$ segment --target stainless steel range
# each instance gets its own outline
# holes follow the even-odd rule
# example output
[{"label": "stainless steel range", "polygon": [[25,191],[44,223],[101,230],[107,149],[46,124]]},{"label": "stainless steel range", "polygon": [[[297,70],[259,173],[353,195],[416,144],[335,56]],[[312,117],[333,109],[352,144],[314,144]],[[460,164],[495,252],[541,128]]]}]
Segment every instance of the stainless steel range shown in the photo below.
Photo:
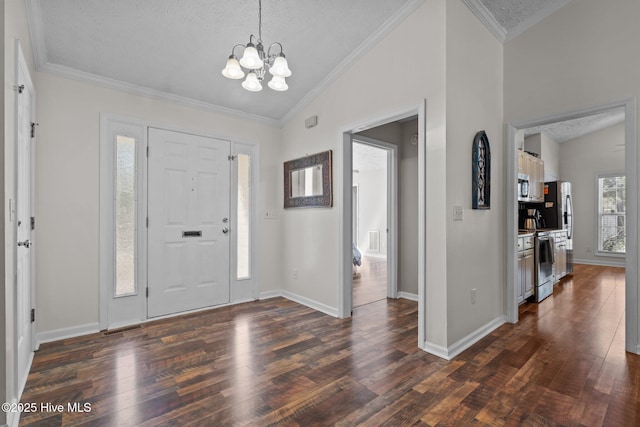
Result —
[{"label": "stainless steel range", "polygon": [[535,273],[535,282],[536,284],[534,296],[536,302],[540,302],[553,293],[554,273],[554,240],[553,236],[550,232],[542,231],[538,231],[535,235],[535,262],[536,266]]}]

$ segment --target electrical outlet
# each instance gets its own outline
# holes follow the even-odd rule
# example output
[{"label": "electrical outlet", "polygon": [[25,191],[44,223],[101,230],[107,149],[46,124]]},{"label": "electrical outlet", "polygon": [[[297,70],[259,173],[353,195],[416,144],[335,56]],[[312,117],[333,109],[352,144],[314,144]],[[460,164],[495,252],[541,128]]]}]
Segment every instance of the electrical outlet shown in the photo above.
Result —
[{"label": "electrical outlet", "polygon": [[293,269],[292,272],[292,278],[295,280],[299,279],[298,278],[298,271],[297,269]]},{"label": "electrical outlet", "polygon": [[472,288],[471,291],[471,304],[475,304],[477,299],[477,290],[476,288]]}]

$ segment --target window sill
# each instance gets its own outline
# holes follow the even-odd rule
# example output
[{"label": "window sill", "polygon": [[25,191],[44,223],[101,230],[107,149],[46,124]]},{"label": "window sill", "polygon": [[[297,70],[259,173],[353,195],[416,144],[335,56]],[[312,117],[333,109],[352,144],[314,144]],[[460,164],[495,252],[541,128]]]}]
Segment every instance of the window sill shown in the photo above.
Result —
[{"label": "window sill", "polygon": [[622,258],[626,258],[626,253],[612,252],[595,251],[594,256],[607,257]]}]

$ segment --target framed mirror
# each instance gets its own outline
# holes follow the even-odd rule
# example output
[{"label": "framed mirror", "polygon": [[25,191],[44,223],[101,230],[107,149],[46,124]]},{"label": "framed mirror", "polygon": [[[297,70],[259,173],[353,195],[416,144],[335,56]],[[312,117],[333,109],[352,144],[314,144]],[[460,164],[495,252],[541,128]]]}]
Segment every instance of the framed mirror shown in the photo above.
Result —
[{"label": "framed mirror", "polygon": [[332,207],[332,150],[326,151],[290,161],[284,162],[284,208]]}]

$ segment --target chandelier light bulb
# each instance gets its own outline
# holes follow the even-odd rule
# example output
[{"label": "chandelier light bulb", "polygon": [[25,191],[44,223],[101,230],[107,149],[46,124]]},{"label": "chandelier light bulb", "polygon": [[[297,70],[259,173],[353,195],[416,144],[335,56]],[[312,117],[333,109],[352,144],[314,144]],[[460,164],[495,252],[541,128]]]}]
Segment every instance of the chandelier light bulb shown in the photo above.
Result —
[{"label": "chandelier light bulb", "polygon": [[222,71],[222,75],[230,79],[241,79],[245,77],[245,73],[243,72],[237,59],[233,54],[228,59],[225,67]]},{"label": "chandelier light bulb", "polygon": [[250,43],[245,49],[242,57],[239,63],[245,68],[253,70],[254,69],[259,69],[263,67],[264,63],[260,57],[256,48]]},{"label": "chandelier light bulb", "polygon": [[284,54],[280,54],[274,61],[273,65],[270,67],[269,71],[273,76],[284,77],[289,77],[292,73],[288,66],[288,63]]},{"label": "chandelier light bulb", "polygon": [[245,80],[242,84],[242,87],[247,90],[250,91],[254,92],[258,92],[262,90],[262,86],[255,73],[254,72],[250,72],[247,76]]},{"label": "chandelier light bulb", "polygon": [[288,85],[287,85],[284,77],[274,75],[272,79],[268,82],[268,86],[272,89],[276,91],[285,91],[288,89]]}]

